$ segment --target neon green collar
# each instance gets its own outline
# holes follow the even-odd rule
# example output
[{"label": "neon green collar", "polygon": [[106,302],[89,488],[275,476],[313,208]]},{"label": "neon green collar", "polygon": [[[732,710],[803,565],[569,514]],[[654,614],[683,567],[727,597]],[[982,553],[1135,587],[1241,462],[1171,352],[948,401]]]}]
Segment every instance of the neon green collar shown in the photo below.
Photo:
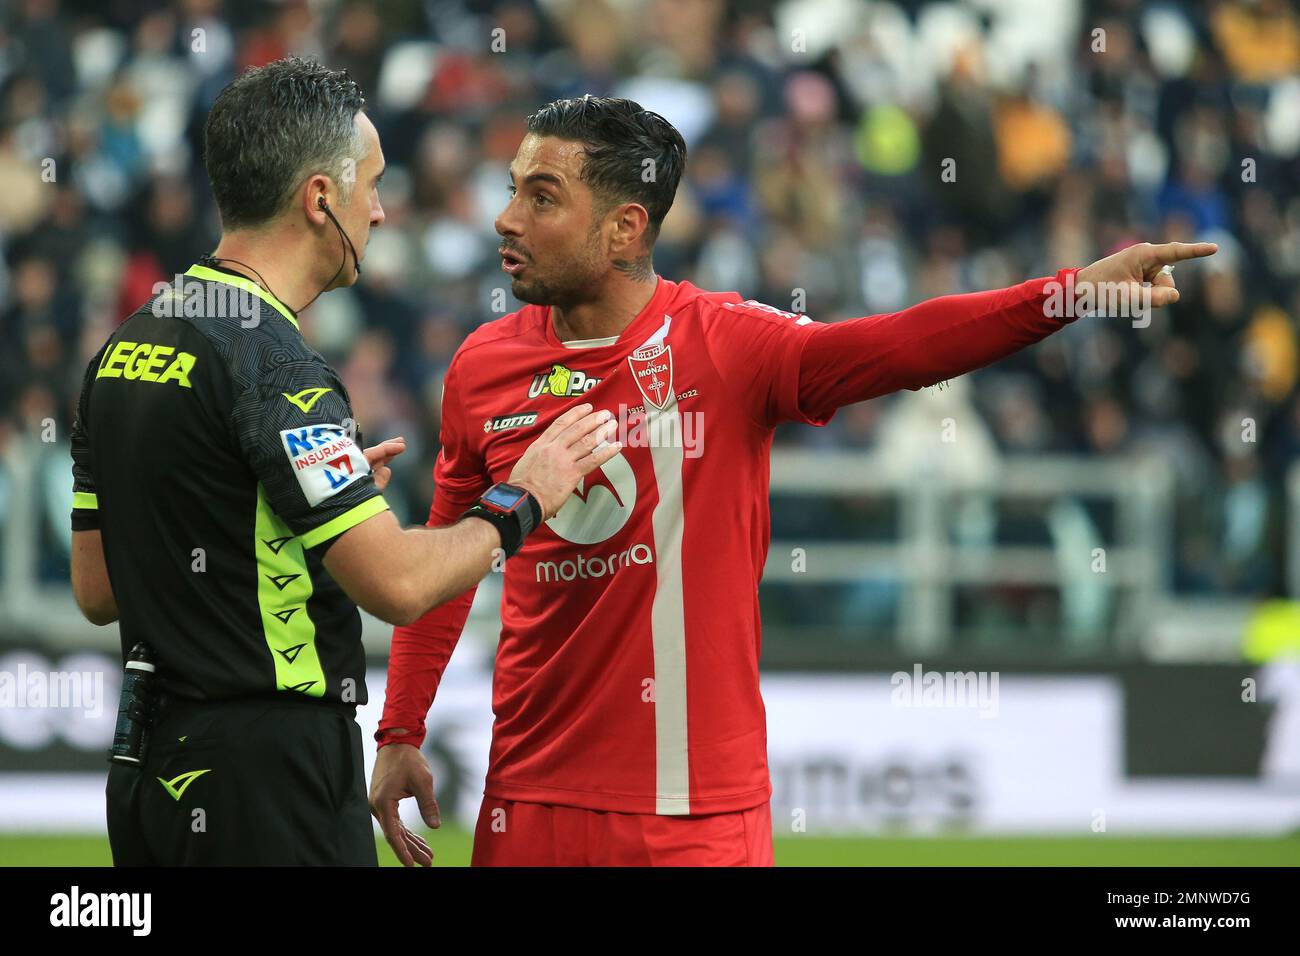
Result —
[{"label": "neon green collar", "polygon": [[184,274],[196,278],[223,283],[253,294],[273,307],[291,323],[295,329],[299,329],[299,324],[293,313],[273,295],[248,278],[231,274],[200,265],[194,265]]}]

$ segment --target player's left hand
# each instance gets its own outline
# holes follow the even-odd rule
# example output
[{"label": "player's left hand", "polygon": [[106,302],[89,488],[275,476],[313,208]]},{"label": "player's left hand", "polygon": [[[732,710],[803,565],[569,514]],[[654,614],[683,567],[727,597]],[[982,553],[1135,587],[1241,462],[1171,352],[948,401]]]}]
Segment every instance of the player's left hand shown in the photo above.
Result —
[{"label": "player's left hand", "polygon": [[391,469],[387,466],[390,461],[406,449],[405,438],[400,436],[395,438],[391,438],[364,450],[364,455],[371,468],[377,488],[381,491],[385,488],[391,477]]},{"label": "player's left hand", "polygon": [[1144,242],[1126,248],[1079,270],[1075,277],[1076,290],[1086,283],[1130,286],[1130,301],[1143,301],[1141,289],[1144,283],[1150,283],[1150,306],[1160,308],[1177,302],[1179,298],[1172,273],[1172,265],[1181,261],[1213,255],[1218,249],[1217,244],[1208,242],[1187,243],[1173,242],[1158,244]]},{"label": "player's left hand", "polygon": [[369,798],[372,813],[379,822],[385,838],[399,861],[406,867],[418,866],[429,867],[432,862],[432,851],[426,842],[407,828],[401,820],[399,812],[400,800],[414,796],[426,825],[432,828],[440,827],[440,811],[434,793],[433,778],[426,759],[418,748],[409,744],[394,743],[379,748],[373,772]]}]

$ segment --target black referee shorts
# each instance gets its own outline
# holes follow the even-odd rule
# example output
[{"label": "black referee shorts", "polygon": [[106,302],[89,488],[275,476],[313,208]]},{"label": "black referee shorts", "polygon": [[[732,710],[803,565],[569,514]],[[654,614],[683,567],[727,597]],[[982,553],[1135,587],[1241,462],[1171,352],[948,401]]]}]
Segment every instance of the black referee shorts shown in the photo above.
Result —
[{"label": "black referee shorts", "polygon": [[283,699],[200,702],[168,698],[161,705],[144,762],[138,767],[111,764],[107,786],[107,818],[112,855],[116,866],[244,865],[377,866],[376,847],[368,804],[360,731],[349,710],[288,696]]}]

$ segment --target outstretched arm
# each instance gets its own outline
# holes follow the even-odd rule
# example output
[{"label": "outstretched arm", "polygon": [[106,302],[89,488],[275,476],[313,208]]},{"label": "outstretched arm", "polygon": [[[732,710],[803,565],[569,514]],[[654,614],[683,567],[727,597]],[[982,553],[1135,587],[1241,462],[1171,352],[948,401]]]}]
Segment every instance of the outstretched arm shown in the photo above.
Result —
[{"label": "outstretched arm", "polygon": [[[799,407],[812,418],[828,417],[836,408],[904,389],[919,389],[991,364],[1050,335],[1099,303],[1122,302],[1131,310],[1163,307],[1179,300],[1172,275],[1161,270],[1179,261],[1211,255],[1218,247],[1210,243],[1142,244],[1128,248],[1081,269],[1064,269],[1054,277],[1035,279],[1007,289],[937,298],[893,314],[873,316],[818,327],[805,344],[799,361]],[[1062,295],[1073,295],[1076,301],[1063,304]]]}]

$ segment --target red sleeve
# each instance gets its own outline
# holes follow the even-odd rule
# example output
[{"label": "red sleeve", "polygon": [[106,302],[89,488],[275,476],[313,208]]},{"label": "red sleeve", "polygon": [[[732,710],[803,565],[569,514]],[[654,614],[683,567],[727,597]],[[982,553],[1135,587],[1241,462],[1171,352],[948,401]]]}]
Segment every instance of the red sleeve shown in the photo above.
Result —
[{"label": "red sleeve", "polygon": [[1065,306],[1064,296],[1073,289],[1073,268],[1004,289],[936,298],[895,313],[824,324],[755,302],[710,302],[701,309],[708,353],[724,382],[756,423],[769,428],[784,420],[824,425],[839,407],[881,396],[905,388],[915,390],[978,369],[1032,344],[1074,320],[1074,309]]},{"label": "red sleeve", "polygon": [[805,415],[800,407],[799,394],[800,354],[819,326],[810,319],[754,301],[729,301],[705,300],[699,308],[706,349],[712,363],[730,394],[757,425],[769,429],[785,419],[820,425],[826,422]]},{"label": "red sleeve", "polygon": [[1042,339],[1075,320],[1075,309],[1063,299],[1073,287],[1075,268],[1004,289],[935,298],[898,312],[815,326],[799,357],[798,405],[805,418],[827,420],[837,408],[904,389],[917,390],[989,365]]},{"label": "red sleeve", "polygon": [[[410,734],[382,740],[380,744],[397,742],[421,745],[425,734],[425,720],[445,668],[460,637],[477,587],[435,608],[410,625],[395,628],[391,645],[384,712],[376,736],[377,740],[388,728],[405,728]],[[427,524],[430,528],[452,524],[473,504],[489,484],[484,463],[468,439],[471,432],[464,427],[464,412],[454,358],[444,380],[441,422],[441,449],[434,468],[435,493]]]}]

